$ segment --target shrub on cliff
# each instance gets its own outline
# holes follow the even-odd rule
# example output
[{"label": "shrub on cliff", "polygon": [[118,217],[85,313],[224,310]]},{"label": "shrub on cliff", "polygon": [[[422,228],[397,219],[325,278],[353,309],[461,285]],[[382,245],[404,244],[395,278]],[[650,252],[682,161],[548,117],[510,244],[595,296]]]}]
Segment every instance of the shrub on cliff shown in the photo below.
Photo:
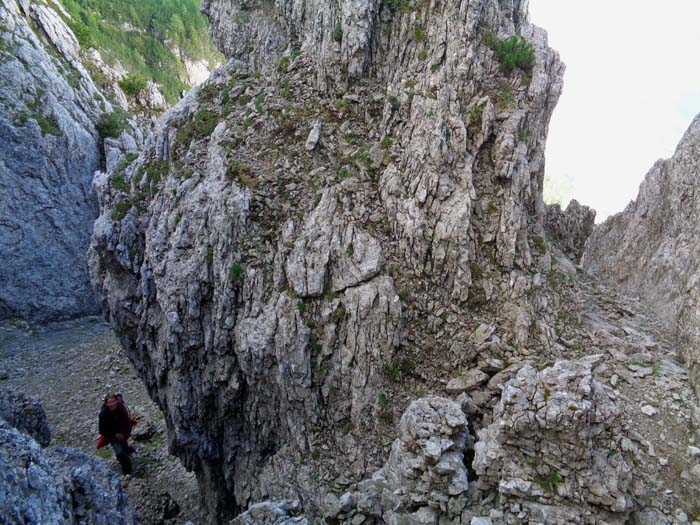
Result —
[{"label": "shrub on cliff", "polygon": [[119,110],[110,113],[104,114],[95,126],[101,138],[105,138],[109,137],[114,138],[118,137],[126,127],[128,116],[126,112]]},{"label": "shrub on cliff", "polygon": [[135,75],[130,74],[123,79],[119,81],[119,85],[126,95],[131,96],[137,96],[145,89],[147,85],[147,81],[145,78]]},{"label": "shrub on cliff", "polygon": [[535,63],[535,50],[533,45],[528,41],[521,37],[513,35],[507,39],[499,42],[496,51],[496,55],[500,63],[501,72],[510,73],[514,68],[518,68],[530,74]]}]

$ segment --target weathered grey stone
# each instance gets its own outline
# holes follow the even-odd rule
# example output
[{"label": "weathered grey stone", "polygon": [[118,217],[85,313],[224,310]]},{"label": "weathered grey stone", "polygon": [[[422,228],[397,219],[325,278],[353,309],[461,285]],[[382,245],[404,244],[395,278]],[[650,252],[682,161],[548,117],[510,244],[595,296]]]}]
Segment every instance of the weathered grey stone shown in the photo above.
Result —
[{"label": "weathered grey stone", "polygon": [[458,394],[472,390],[485,382],[489,379],[488,375],[478,369],[473,369],[456,378],[449,381],[446,388],[447,392],[453,394]]},{"label": "weathered grey stone", "polygon": [[230,521],[230,525],[309,525],[307,518],[300,514],[302,510],[300,502],[296,501],[264,502],[253,505],[246,511]]},{"label": "weathered grey stone", "polygon": [[319,119],[314,125],[309,133],[308,137],[305,144],[305,148],[308,152],[314,150],[320,139],[322,123]]},{"label": "weathered grey stone", "polygon": [[0,418],[4,419],[9,425],[26,434],[31,437],[44,447],[48,446],[51,440],[51,433],[43,407],[37,398],[27,396],[21,392],[5,388],[0,388]]},{"label": "weathered grey stone", "polygon": [[468,432],[466,419],[458,404],[443,398],[432,396],[413,401],[402,417],[399,426],[399,437],[394,443],[388,460],[379,475],[385,479],[389,486],[400,490],[410,504],[438,504],[446,502],[445,495],[453,497],[463,494],[468,488],[468,474],[463,461],[464,449],[472,445],[472,439]]},{"label": "weathered grey stone", "polygon": [[[5,260],[0,271],[0,318],[15,317],[31,318],[43,321],[96,313],[97,307],[88,280],[85,258],[93,222],[99,212],[89,184],[100,162],[99,139],[94,124],[111,105],[99,91],[78,59],[79,47],[75,36],[56,11],[43,2],[27,2],[23,9],[12,0],[0,4],[0,37],[2,44],[0,67],[0,187],[0,252],[13,255]],[[59,57],[48,53],[47,48],[57,49]]]},{"label": "weathered grey stone", "polygon": [[651,417],[655,415],[656,413],[656,409],[650,405],[643,405],[641,408],[641,412],[646,415]]},{"label": "weathered grey stone", "polygon": [[10,524],[87,523],[99,525],[135,525],[137,521],[134,512],[129,506],[120,486],[118,477],[103,460],[90,456],[79,450],[60,447],[42,448],[30,437],[9,426],[4,420],[0,420],[0,479],[3,487],[3,496],[0,500],[0,521]]},{"label": "weathered grey stone", "polygon": [[631,521],[632,525],[670,525],[669,521],[662,513],[655,509],[648,508],[634,513],[632,514]]}]

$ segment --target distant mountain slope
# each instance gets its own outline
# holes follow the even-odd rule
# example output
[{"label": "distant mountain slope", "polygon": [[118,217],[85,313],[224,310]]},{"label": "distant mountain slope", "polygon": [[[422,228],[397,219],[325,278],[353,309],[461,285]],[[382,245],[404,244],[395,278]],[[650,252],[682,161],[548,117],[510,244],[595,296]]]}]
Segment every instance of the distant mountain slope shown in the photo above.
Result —
[{"label": "distant mountain slope", "polygon": [[197,71],[212,69],[215,64],[221,61],[221,57],[209,38],[206,18],[200,13],[198,0],[82,0],[60,0],[72,19],[66,20],[75,33],[83,48],[95,47],[100,50],[107,64],[119,70],[119,64],[132,75],[156,81],[169,103],[176,101],[182,91],[199,82]]}]

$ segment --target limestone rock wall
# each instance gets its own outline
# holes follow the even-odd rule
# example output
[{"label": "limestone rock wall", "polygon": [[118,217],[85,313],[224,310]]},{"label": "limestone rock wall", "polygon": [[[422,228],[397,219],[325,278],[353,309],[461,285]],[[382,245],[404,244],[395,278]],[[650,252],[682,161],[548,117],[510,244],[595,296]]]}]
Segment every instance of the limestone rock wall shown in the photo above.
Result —
[{"label": "limestone rock wall", "polygon": [[97,307],[88,280],[85,258],[93,222],[99,213],[91,189],[92,173],[100,167],[100,153],[94,124],[102,113],[111,107],[98,90],[78,58],[80,49],[76,38],[55,10],[44,2],[3,0],[0,4],[0,180],[0,251],[7,256],[0,270],[0,318],[19,317],[43,321],[77,316],[97,312]]},{"label": "limestone rock wall", "polygon": [[[373,2],[238,3],[229,1],[203,2],[219,44],[233,59],[166,114],[139,158],[97,175],[93,185],[101,203],[89,256],[90,275],[100,302],[139,373],[167,417],[171,450],[196,472],[213,517],[231,514],[255,501],[303,498],[308,515],[318,515],[327,486],[362,480],[384,465],[386,436],[414,393],[439,387],[438,370],[457,343],[455,334],[471,333],[480,308],[497,308],[503,337],[517,348],[524,348],[534,313],[532,293],[543,281],[532,276],[551,269],[551,260],[536,247],[535,237],[543,235],[543,152],[549,118],[561,89],[563,67],[542,31],[528,24],[525,3],[473,0],[415,5],[410,10]],[[493,43],[518,34],[532,43],[536,59],[533,70],[502,70]],[[477,353],[455,351],[457,359],[468,361]]]},{"label": "limestone rock wall", "polygon": [[681,351],[690,369],[691,380],[697,389],[700,385],[700,355],[697,350],[700,342],[700,289],[697,285],[700,278],[700,238],[697,227],[700,205],[697,188],[700,169],[700,117],[696,117],[681,140],[674,154],[670,159],[658,161],[651,169],[640,186],[638,198],[629,204],[624,211],[610,218],[595,229],[587,244],[583,264],[594,274],[625,291],[640,296],[672,330],[679,334],[682,342]]}]

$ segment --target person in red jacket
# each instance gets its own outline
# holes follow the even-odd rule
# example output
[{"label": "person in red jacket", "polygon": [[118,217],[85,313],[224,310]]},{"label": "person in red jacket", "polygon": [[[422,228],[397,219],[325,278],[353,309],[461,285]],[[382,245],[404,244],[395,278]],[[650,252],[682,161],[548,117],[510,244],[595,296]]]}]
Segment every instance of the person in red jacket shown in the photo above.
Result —
[{"label": "person in red jacket", "polygon": [[99,416],[99,432],[112,447],[121,466],[124,474],[130,474],[132,470],[132,465],[129,454],[135,451],[128,443],[128,439],[130,435],[132,426],[128,410],[120,396],[113,394],[108,394],[105,398]]}]

